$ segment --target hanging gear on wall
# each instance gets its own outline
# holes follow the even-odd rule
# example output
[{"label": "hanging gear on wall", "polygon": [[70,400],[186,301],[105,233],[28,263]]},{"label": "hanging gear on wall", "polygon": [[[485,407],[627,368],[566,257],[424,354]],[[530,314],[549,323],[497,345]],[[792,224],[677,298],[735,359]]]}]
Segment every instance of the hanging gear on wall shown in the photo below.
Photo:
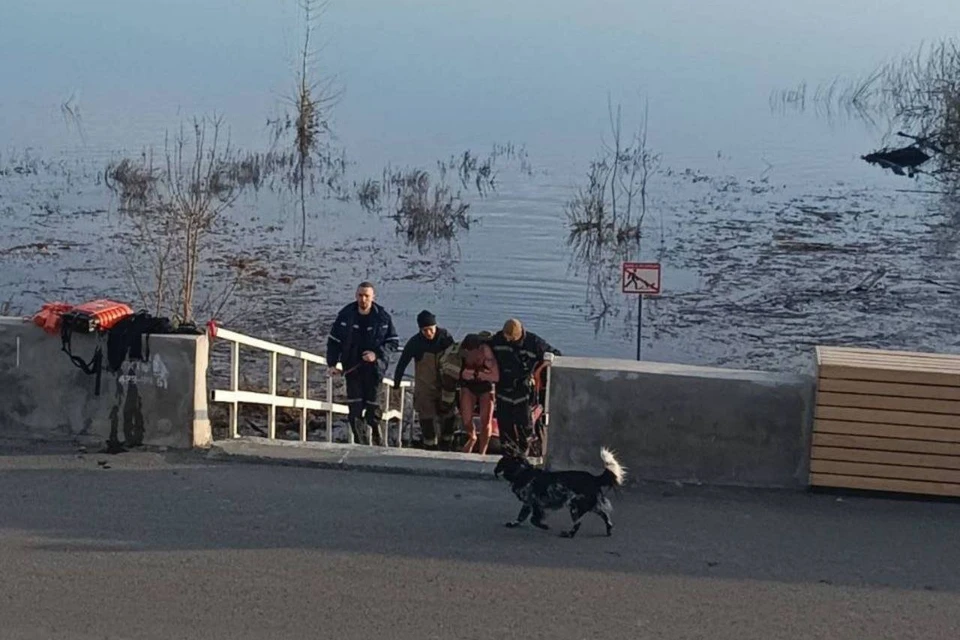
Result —
[{"label": "hanging gear on wall", "polygon": [[[104,299],[99,299],[76,306],[63,312],[60,318],[60,329],[62,349],[70,358],[72,362],[86,374],[95,376],[95,395],[100,396],[103,352],[102,345],[104,333],[133,313],[132,309],[126,304]],[[73,333],[96,334],[96,345],[91,359],[87,362],[72,353],[72,337]]]},{"label": "hanging gear on wall", "polygon": [[[129,305],[106,299],[99,299],[75,306],[61,302],[45,303],[33,319],[34,323],[49,333],[60,334],[63,350],[75,365],[87,374],[96,376],[95,395],[100,396],[102,373],[105,367],[108,372],[119,372],[125,360],[149,361],[150,355],[149,339],[151,334],[179,334],[202,335],[206,331],[192,322],[175,323],[166,317],[152,315],[144,309],[135,313]],[[94,352],[88,361],[73,353],[72,337],[76,333],[93,334],[95,338]],[[104,365],[104,339],[106,343],[106,365]]]},{"label": "hanging gear on wall", "polygon": [[72,304],[61,302],[49,302],[43,304],[41,310],[33,316],[33,322],[47,332],[55,335],[61,332],[62,314],[74,308]]}]

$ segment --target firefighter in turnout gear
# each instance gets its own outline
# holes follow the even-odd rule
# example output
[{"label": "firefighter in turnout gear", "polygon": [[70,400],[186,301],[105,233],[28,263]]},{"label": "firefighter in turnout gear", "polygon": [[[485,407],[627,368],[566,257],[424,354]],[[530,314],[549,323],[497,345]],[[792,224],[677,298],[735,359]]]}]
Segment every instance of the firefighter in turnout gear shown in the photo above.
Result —
[{"label": "firefighter in turnout gear", "polygon": [[397,363],[394,374],[394,389],[399,387],[404,373],[411,359],[415,361],[414,378],[414,408],[417,413],[422,433],[422,442],[425,449],[432,450],[440,449],[449,450],[454,430],[454,415],[452,407],[443,403],[440,375],[440,354],[454,343],[453,338],[446,329],[437,326],[436,316],[424,309],[417,316],[419,332],[408,340]]},{"label": "firefighter in turnout gear", "polygon": [[526,452],[532,432],[531,415],[531,403],[534,390],[532,376],[535,367],[543,361],[545,353],[552,353],[559,356],[560,352],[534,333],[525,329],[518,319],[508,319],[501,330],[492,337],[491,345],[499,366],[500,375],[496,390],[496,413],[502,447],[516,447],[521,453]]}]

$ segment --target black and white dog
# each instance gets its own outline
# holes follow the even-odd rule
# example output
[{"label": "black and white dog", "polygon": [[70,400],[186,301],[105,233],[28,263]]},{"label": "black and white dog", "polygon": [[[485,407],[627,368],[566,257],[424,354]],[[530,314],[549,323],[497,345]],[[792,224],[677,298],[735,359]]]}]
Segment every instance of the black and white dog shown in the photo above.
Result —
[{"label": "black and white dog", "polygon": [[523,505],[515,521],[506,523],[506,527],[517,527],[530,517],[532,525],[542,529],[550,528],[542,522],[547,511],[568,507],[574,524],[570,530],[561,532],[562,537],[572,538],[580,528],[582,519],[587,513],[594,512],[604,520],[608,537],[612,534],[613,525],[610,516],[613,506],[603,494],[605,488],[623,485],[626,472],[609,449],[601,448],[601,457],[605,470],[598,475],[583,471],[565,471],[551,472],[533,467],[524,456],[513,453],[502,456],[494,471],[496,477],[501,475],[511,483],[511,488]]}]

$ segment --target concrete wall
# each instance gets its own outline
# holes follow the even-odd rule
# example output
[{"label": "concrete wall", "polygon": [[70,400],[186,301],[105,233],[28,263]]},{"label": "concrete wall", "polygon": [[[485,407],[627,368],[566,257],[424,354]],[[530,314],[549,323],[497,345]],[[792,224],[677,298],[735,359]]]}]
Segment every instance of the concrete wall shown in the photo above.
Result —
[{"label": "concrete wall", "polygon": [[612,447],[635,479],[769,487],[806,487],[814,394],[814,377],[607,359],[559,357],[552,368],[550,388],[551,410],[547,466],[558,469],[579,468],[598,470],[600,446]]},{"label": "concrete wall", "polygon": [[[112,436],[125,445],[145,445],[178,448],[203,447],[212,444],[207,410],[206,373],[208,358],[208,337],[191,335],[152,335],[149,340],[150,357],[147,362],[126,361],[119,372],[103,371],[100,396],[95,396],[95,378],[75,366],[61,349],[60,336],[47,334],[28,320],[0,318],[0,438],[22,438],[52,440],[106,441]],[[72,339],[73,353],[88,362],[94,351],[95,337],[75,334]],[[104,337],[103,344],[105,368],[106,342]]]}]

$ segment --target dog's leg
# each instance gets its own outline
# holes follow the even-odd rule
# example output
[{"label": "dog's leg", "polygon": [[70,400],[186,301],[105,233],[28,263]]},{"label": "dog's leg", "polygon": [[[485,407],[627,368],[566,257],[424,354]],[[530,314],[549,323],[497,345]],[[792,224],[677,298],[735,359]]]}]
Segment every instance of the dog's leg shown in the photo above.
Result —
[{"label": "dog's leg", "polygon": [[548,530],[549,526],[542,522],[545,516],[545,511],[538,505],[533,505],[533,514],[531,519],[531,523],[535,526],[539,528],[544,530]]},{"label": "dog's leg", "polygon": [[515,521],[507,522],[505,526],[511,528],[515,528],[521,524],[530,516],[531,512],[531,508],[528,504],[524,504],[521,509]]},{"label": "dog's leg", "polygon": [[597,504],[593,510],[596,513],[602,518],[606,527],[606,532],[608,537],[612,535],[613,524],[610,515],[611,506],[609,502],[605,497],[601,497]]},{"label": "dog's leg", "polygon": [[573,521],[573,525],[571,529],[566,531],[561,531],[561,537],[568,538],[572,538],[575,536],[581,525],[581,521],[585,513],[580,504],[576,502],[570,504],[570,513]]}]

